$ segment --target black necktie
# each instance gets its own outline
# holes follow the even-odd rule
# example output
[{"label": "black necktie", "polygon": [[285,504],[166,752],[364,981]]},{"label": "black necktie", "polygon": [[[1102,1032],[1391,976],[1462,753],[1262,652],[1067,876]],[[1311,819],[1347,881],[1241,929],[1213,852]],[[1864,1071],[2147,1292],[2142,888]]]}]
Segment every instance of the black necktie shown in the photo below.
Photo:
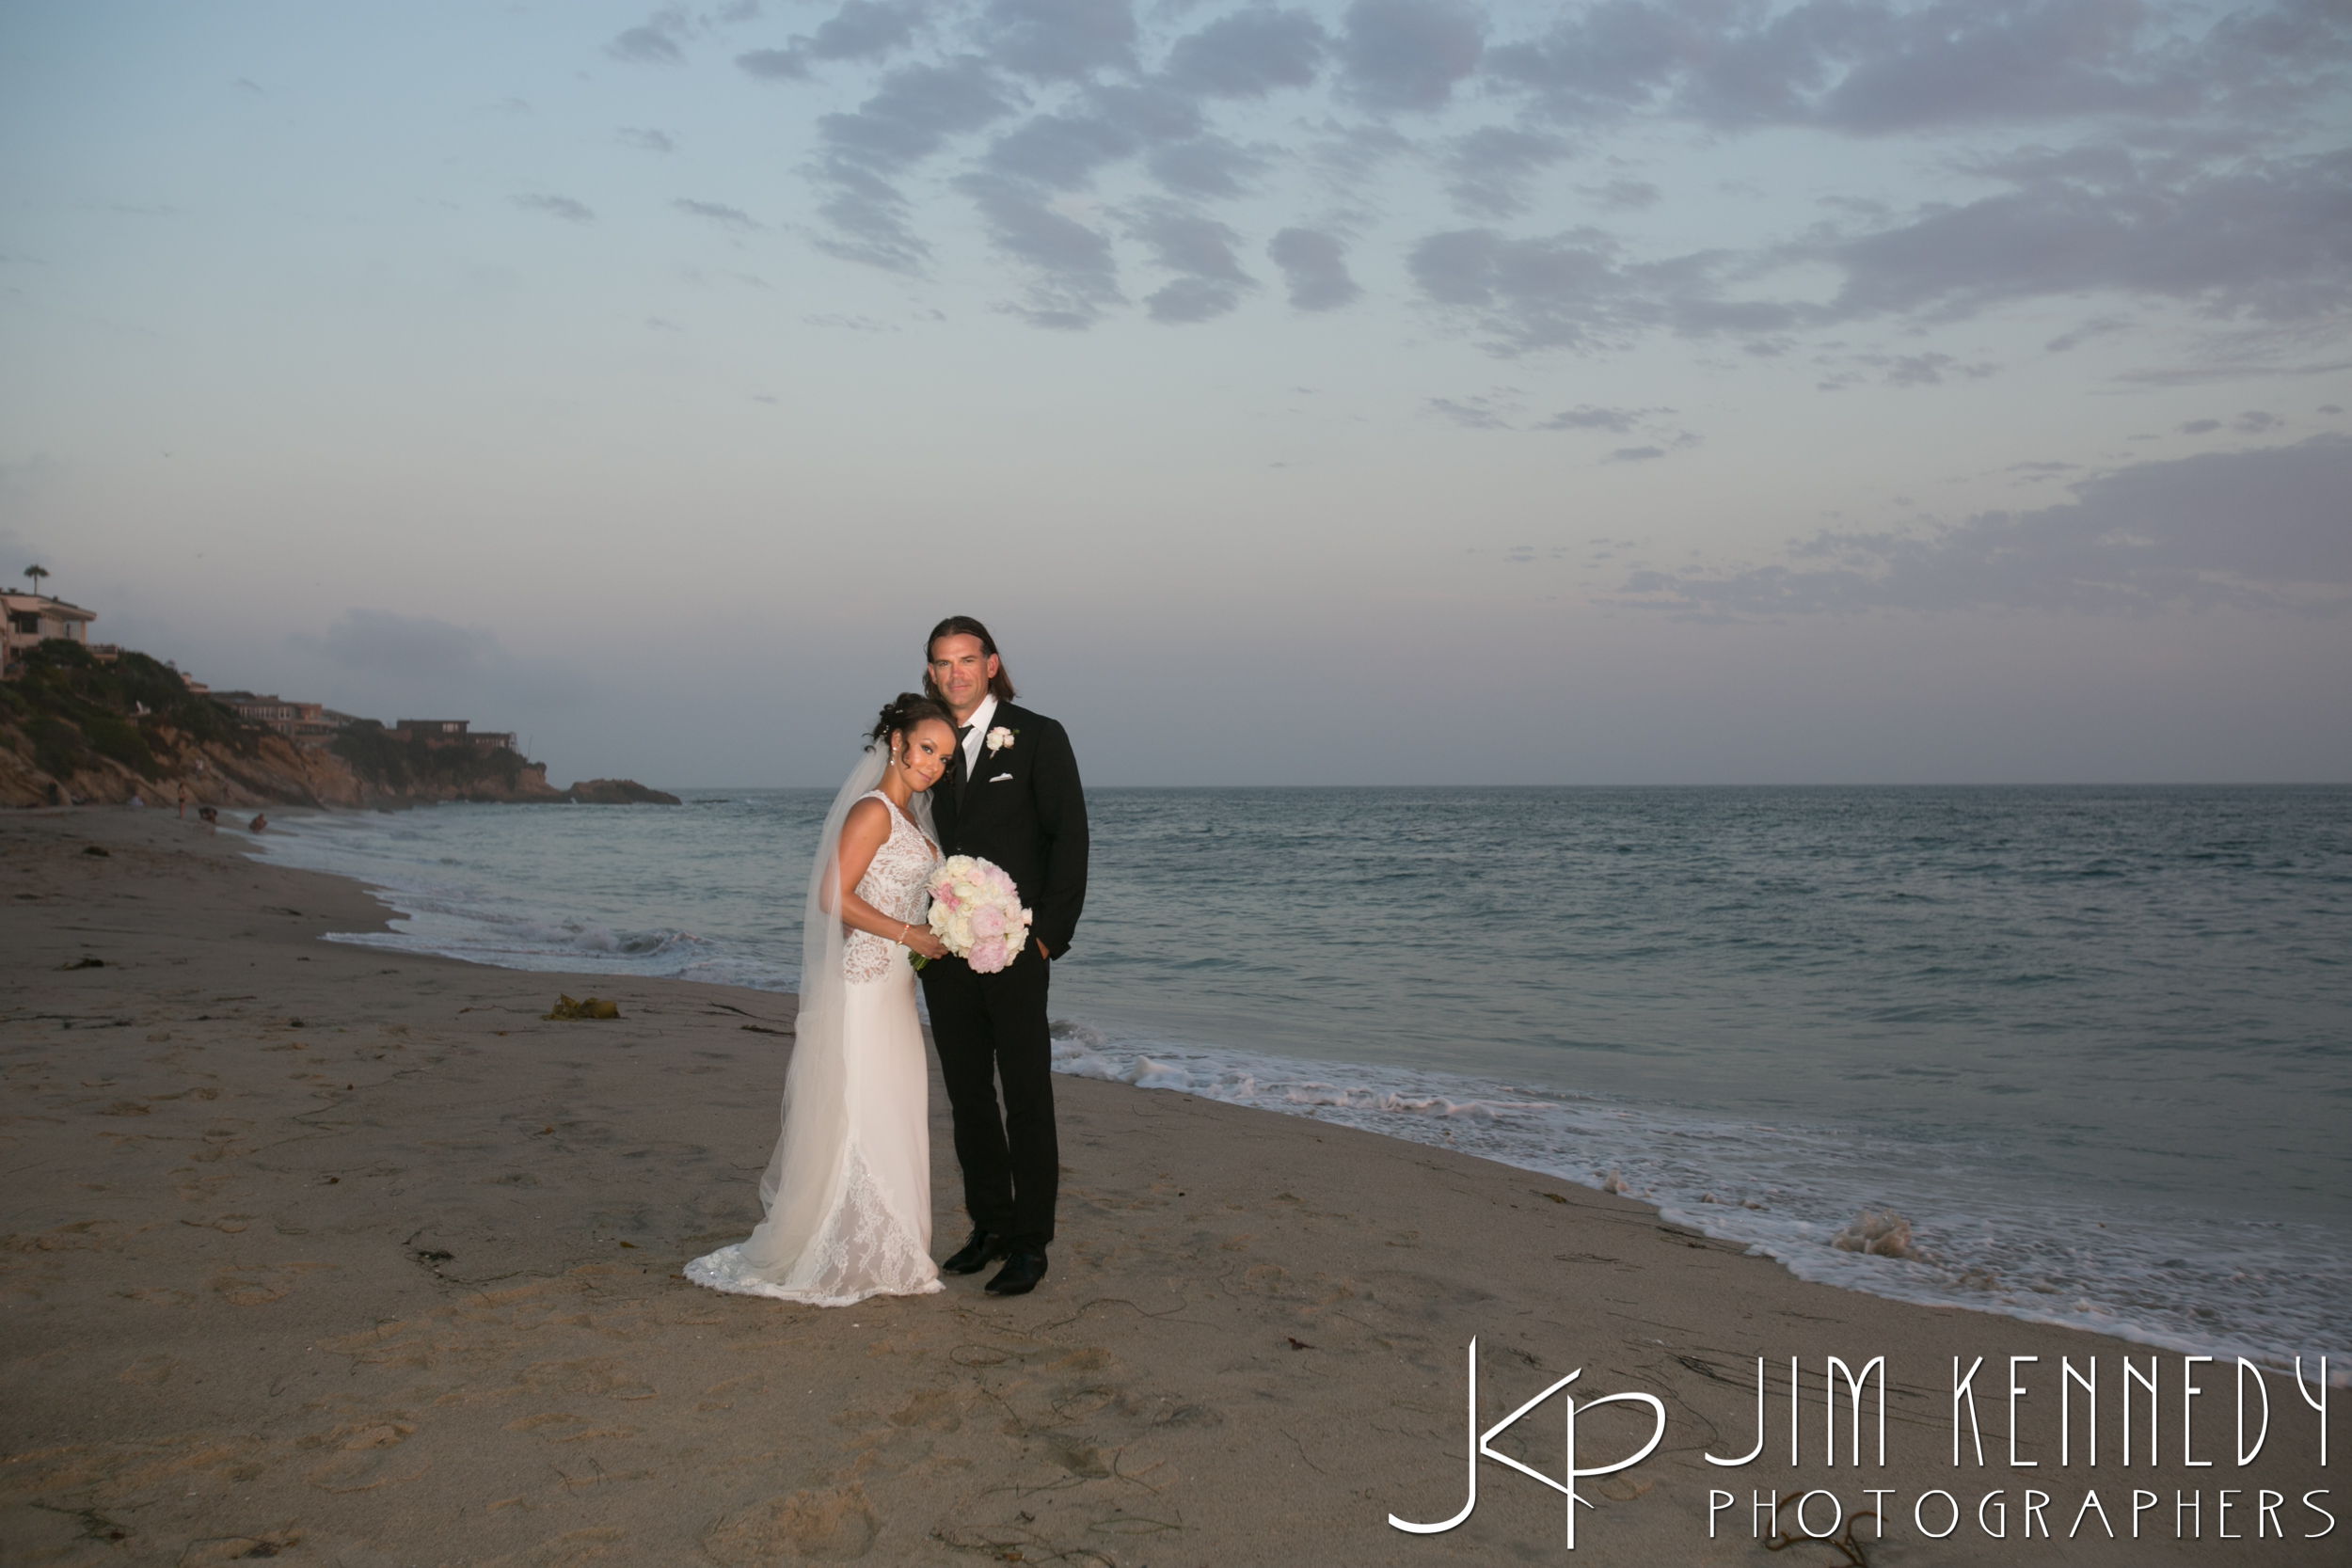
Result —
[{"label": "black necktie", "polygon": [[960,801],[969,770],[965,761],[964,743],[975,725],[967,723],[956,727],[957,747],[954,759],[955,765],[957,797]]}]

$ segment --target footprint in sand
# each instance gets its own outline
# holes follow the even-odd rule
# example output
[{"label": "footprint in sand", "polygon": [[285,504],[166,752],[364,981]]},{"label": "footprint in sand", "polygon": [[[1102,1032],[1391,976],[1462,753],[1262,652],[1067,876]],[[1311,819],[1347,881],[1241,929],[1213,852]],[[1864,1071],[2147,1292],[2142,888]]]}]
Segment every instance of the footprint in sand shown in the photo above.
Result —
[{"label": "footprint in sand", "polygon": [[549,1412],[511,1421],[505,1429],[511,1432],[531,1433],[550,1443],[573,1443],[592,1440],[627,1438],[636,1435],[640,1429],[626,1425],[598,1425],[592,1420],[568,1413]]},{"label": "footprint in sand", "polygon": [[195,1565],[230,1562],[269,1558],[289,1554],[305,1538],[300,1530],[289,1527],[263,1536],[216,1538],[193,1542],[176,1560],[181,1568],[191,1568]]},{"label": "footprint in sand", "polygon": [[306,1478],[313,1486],[338,1495],[367,1491],[417,1478],[425,1472],[429,1463],[420,1456],[399,1454],[398,1448],[416,1429],[413,1421],[385,1418],[341,1424],[326,1434],[304,1439],[305,1447],[330,1447],[336,1450],[326,1462],[310,1471]]},{"label": "footprint in sand", "polygon": [[330,1268],[329,1263],[307,1262],[277,1266],[246,1268],[223,1272],[215,1277],[210,1288],[230,1304],[243,1307],[265,1305],[281,1299],[288,1294],[303,1275]]},{"label": "footprint in sand", "polygon": [[192,1305],[198,1300],[194,1293],[183,1290],[163,1287],[145,1287],[123,1290],[115,1293],[124,1298],[152,1304],[185,1307]]},{"label": "footprint in sand", "polygon": [[584,1394],[601,1394],[612,1399],[628,1401],[657,1398],[657,1392],[616,1357],[596,1357],[564,1361],[539,1362],[525,1369],[516,1379],[526,1386]]},{"label": "footprint in sand", "polygon": [[867,1554],[880,1531],[880,1522],[860,1486],[853,1485],[823,1491],[803,1491],[774,1497],[723,1519],[703,1535],[703,1548],[717,1561],[727,1566],[768,1564],[787,1554],[821,1560],[850,1560]]},{"label": "footprint in sand", "polygon": [[628,1561],[640,1556],[619,1544],[627,1539],[627,1531],[612,1527],[596,1527],[570,1531],[543,1542],[523,1554],[492,1560],[484,1568],[583,1568],[590,1563]]}]

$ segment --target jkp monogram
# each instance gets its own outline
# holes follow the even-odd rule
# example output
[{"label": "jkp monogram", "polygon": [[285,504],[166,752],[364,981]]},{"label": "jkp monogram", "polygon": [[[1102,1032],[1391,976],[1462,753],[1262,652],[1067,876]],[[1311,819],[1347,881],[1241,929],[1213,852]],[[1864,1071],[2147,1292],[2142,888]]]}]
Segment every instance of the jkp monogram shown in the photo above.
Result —
[{"label": "jkp monogram", "polygon": [[1626,1458],[1597,1467],[1581,1467],[1578,1462],[1577,1420],[1581,1410],[1572,1395],[1563,1395],[1566,1439],[1566,1476],[1564,1483],[1490,1447],[1492,1441],[1553,1395],[1564,1391],[1581,1376],[1581,1369],[1571,1371],[1481,1434],[1478,1421],[1477,1343],[1474,1338],[1469,1345],[1468,1455],[1468,1495],[1460,1512],[1445,1521],[1426,1524],[1408,1522],[1390,1513],[1388,1523],[1403,1531],[1422,1534],[1441,1533],[1461,1525],[1473,1513],[1477,1500],[1478,1461],[1482,1455],[1514,1468],[1565,1495],[1565,1545],[1571,1551],[1576,1545],[1576,1506],[1594,1507],[1575,1492],[1577,1480],[1613,1473],[1642,1462],[1658,1447],[1665,1433],[1667,1414],[1661,1399],[1644,1392],[1622,1393],[1584,1402],[1582,1412],[1612,1403],[1638,1402],[1649,1404],[1657,1418],[1653,1433],[1638,1451]]}]

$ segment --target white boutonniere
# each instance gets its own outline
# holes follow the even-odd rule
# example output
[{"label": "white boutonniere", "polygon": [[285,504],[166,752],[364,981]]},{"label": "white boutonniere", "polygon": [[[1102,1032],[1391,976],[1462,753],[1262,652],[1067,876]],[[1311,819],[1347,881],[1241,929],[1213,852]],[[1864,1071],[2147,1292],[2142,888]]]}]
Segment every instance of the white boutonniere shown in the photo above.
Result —
[{"label": "white boutonniere", "polygon": [[1016,731],[1001,726],[991,728],[985,736],[986,751],[992,755],[1015,744]]}]

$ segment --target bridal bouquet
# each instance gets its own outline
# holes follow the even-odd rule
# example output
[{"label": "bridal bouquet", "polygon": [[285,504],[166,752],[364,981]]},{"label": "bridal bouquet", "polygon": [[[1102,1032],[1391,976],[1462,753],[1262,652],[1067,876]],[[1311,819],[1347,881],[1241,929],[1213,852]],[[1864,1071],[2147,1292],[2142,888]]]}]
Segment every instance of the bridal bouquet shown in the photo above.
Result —
[{"label": "bridal bouquet", "polygon": [[965,958],[975,972],[990,974],[1006,969],[1027,945],[1032,913],[1020,904],[1018,889],[1008,873],[988,860],[960,855],[948,859],[931,875],[928,885],[932,900],[927,924],[952,955]]}]

